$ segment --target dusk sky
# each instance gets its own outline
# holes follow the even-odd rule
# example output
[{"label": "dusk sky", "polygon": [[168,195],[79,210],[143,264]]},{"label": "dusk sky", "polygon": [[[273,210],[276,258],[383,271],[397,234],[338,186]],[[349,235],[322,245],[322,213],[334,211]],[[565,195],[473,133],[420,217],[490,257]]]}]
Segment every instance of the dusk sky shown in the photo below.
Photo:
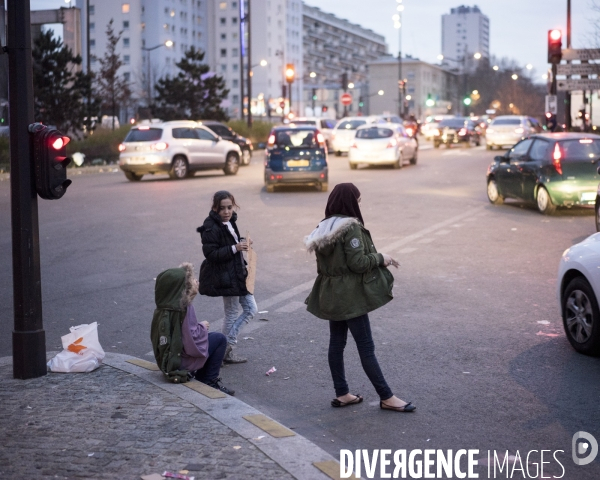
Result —
[{"label": "dusk sky", "polygon": [[[490,18],[490,51],[492,55],[514,59],[523,66],[530,63],[534,66],[533,74],[539,82],[547,68],[546,55],[546,37],[548,29],[555,28],[566,30],[566,0],[480,0],[475,3],[447,0],[403,0],[404,5],[402,34],[403,52],[429,62],[437,62],[436,56],[441,52],[441,15],[462,4],[471,6],[475,4]],[[304,0],[309,4],[370,29],[385,36],[390,53],[398,54],[398,31],[393,28],[392,16],[395,12],[396,0]],[[600,19],[600,15],[591,9],[594,3],[600,4],[600,0],[572,0],[572,43],[575,48],[595,47],[593,20]],[[66,5],[65,0],[31,0],[31,9],[55,8]]]}]

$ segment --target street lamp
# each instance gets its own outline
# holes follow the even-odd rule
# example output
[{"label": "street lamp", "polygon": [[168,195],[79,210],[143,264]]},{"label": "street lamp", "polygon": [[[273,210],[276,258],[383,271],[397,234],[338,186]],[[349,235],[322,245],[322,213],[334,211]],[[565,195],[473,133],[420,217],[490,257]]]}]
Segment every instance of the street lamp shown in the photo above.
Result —
[{"label": "street lamp", "polygon": [[171,48],[174,44],[173,40],[168,40],[163,43],[150,48],[142,47],[142,51],[143,50],[147,52],[147,70],[148,92],[148,105],[149,107],[152,97],[152,83],[150,77],[151,73],[150,62],[150,52],[159,48],[163,47]]},{"label": "street lamp", "polygon": [[517,80],[519,78],[517,74],[512,74],[511,77],[513,80]]},{"label": "street lamp", "polygon": [[402,0],[396,0],[397,5],[396,9],[397,13],[392,16],[392,19],[394,23],[394,28],[398,30],[398,102],[398,108],[399,116],[403,119],[403,104],[404,106],[403,97],[403,90],[402,59],[402,13],[404,10],[404,5],[402,5]]},{"label": "street lamp", "polygon": [[295,78],[295,69],[294,64],[287,64],[284,72],[286,80],[288,84],[288,100],[290,113],[291,113],[292,101],[292,83],[294,82]]}]

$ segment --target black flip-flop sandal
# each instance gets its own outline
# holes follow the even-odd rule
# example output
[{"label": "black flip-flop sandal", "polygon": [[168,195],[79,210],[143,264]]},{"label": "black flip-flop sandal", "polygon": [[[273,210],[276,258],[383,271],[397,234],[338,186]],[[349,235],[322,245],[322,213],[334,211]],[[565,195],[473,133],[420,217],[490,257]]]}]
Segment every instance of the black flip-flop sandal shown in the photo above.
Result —
[{"label": "black flip-flop sandal", "polygon": [[412,412],[416,410],[416,406],[412,405],[412,402],[409,402],[402,407],[394,407],[386,404],[381,401],[380,402],[380,408],[384,410],[389,410],[399,412],[403,412],[407,413]]},{"label": "black flip-flop sandal", "polygon": [[334,407],[339,408],[357,404],[361,403],[363,401],[363,397],[358,394],[353,394],[357,397],[353,400],[348,402],[342,402],[340,401],[336,398],[331,401],[331,406]]}]

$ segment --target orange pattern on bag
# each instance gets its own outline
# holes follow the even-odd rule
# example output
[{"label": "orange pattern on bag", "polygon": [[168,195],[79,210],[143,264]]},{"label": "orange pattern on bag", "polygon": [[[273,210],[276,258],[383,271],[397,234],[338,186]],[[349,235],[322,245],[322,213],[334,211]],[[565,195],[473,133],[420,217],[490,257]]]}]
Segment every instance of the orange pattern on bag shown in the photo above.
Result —
[{"label": "orange pattern on bag", "polygon": [[83,341],[83,337],[81,337],[67,347],[67,351],[68,350],[74,353],[78,354],[83,350],[87,348],[85,345],[78,345]]}]

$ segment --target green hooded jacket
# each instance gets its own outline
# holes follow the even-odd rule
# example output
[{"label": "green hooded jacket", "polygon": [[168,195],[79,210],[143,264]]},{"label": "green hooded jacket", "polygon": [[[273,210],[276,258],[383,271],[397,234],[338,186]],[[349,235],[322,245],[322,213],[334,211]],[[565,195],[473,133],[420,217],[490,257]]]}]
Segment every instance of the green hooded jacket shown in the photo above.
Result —
[{"label": "green hooded jacket", "polygon": [[182,331],[182,325],[187,313],[187,309],[197,292],[198,287],[194,274],[192,264],[184,263],[178,268],[174,268],[163,271],[157,277],[155,287],[155,301],[156,305],[151,326],[151,339],[156,362],[161,371],[174,383],[183,383],[187,381],[188,371],[180,369],[181,363],[181,354],[183,350]]},{"label": "green hooded jacket", "polygon": [[305,302],[310,313],[324,320],[347,320],[363,315],[384,305],[393,299],[392,289],[394,280],[392,275],[387,268],[383,266],[383,256],[376,251],[369,232],[353,217],[336,215],[323,220],[313,232],[305,238],[305,244],[309,252],[315,251],[318,275],[311,292]]}]

